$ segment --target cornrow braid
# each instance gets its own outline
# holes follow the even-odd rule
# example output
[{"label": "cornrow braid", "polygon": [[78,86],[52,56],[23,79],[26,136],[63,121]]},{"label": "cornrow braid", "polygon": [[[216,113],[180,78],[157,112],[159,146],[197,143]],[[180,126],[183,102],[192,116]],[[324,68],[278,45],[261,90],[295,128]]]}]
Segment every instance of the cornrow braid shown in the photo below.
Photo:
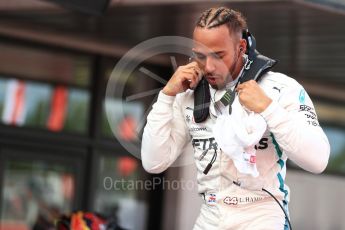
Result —
[{"label": "cornrow braid", "polygon": [[239,12],[225,7],[220,7],[218,8],[211,8],[203,12],[196,24],[197,27],[206,28],[208,29],[220,26],[224,24],[226,24],[231,32],[240,33],[245,30],[247,29],[247,25],[246,20],[243,15]]}]

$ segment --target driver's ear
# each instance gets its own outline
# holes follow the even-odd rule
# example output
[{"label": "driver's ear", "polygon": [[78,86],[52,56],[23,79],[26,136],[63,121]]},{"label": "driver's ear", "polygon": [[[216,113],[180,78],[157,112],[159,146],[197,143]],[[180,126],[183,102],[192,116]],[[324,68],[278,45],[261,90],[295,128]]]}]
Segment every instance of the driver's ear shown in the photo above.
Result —
[{"label": "driver's ear", "polygon": [[239,50],[242,54],[246,53],[247,45],[247,41],[244,39],[240,39],[240,45]]}]

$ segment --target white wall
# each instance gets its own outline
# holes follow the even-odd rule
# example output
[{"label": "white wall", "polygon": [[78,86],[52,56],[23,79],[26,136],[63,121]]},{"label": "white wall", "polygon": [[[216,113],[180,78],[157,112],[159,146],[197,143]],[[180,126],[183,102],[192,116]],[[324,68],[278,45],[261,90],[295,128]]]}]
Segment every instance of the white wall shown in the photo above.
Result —
[{"label": "white wall", "polygon": [[295,171],[289,170],[286,182],[290,186],[291,192],[291,201],[289,207],[292,223],[294,229],[314,230],[318,229],[323,230],[345,230],[345,177],[332,176],[326,175],[315,175],[300,171]]}]

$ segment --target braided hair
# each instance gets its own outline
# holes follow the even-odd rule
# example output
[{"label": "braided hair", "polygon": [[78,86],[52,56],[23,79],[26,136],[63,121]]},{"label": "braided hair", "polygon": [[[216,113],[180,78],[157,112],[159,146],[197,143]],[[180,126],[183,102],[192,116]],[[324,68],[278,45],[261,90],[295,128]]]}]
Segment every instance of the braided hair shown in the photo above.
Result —
[{"label": "braided hair", "polygon": [[217,8],[211,8],[203,12],[196,24],[197,27],[210,29],[213,28],[220,26],[224,24],[228,27],[230,32],[237,33],[241,35],[244,30],[247,30],[247,24],[246,20],[243,15],[239,12],[225,7],[221,7]]}]

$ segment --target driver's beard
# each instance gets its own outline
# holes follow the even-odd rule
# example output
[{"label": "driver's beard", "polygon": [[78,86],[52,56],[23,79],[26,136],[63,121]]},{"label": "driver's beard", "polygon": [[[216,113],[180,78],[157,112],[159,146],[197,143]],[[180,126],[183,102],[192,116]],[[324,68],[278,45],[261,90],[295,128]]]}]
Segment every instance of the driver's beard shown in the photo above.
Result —
[{"label": "driver's beard", "polygon": [[239,60],[240,60],[241,56],[240,56],[237,51],[237,55],[236,53],[237,58],[236,60],[229,69],[227,76],[226,75],[224,84],[218,85],[212,85],[211,87],[218,90],[220,89],[224,89],[228,83],[229,83],[236,79],[239,76],[234,76],[234,72]]}]

